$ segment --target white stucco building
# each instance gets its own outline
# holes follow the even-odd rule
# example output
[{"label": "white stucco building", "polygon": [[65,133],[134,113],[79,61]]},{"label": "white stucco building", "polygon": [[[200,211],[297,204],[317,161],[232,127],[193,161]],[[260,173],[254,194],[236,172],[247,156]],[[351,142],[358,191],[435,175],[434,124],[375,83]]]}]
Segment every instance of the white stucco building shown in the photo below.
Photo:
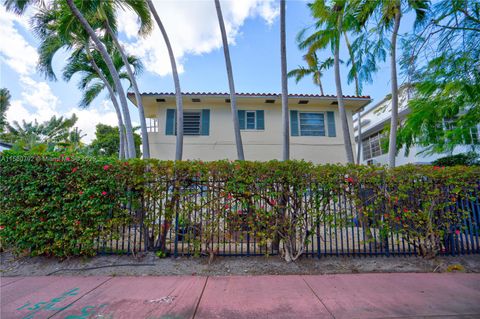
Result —
[{"label": "white stucco building", "polygon": [[[290,148],[291,159],[301,159],[318,163],[346,163],[346,158],[336,96],[302,95],[291,94],[289,98],[290,122]],[[183,93],[184,109],[184,159],[199,159],[203,160],[236,159],[236,152],[229,97],[228,93]],[[237,93],[238,112],[245,157],[248,160],[264,161],[282,158],[282,147],[281,94],[272,94]],[[149,138],[151,157],[167,160],[174,160],[175,148],[175,114],[176,110],[175,95],[171,93],[143,93],[142,98],[149,128]],[[352,115],[371,101],[369,96],[354,97],[346,95],[345,102],[350,131],[350,137],[354,142]],[[128,94],[129,99],[135,104],[134,94]]]},{"label": "white stucco building", "polygon": [[[362,135],[360,163],[365,164],[388,165],[388,154],[382,150],[381,144],[382,132],[386,126],[390,125],[391,115],[391,98],[389,94],[382,100],[372,106],[367,106],[367,111],[362,111],[361,120],[362,125],[361,130]],[[428,164],[437,159],[445,156],[468,152],[472,150],[471,145],[465,145],[457,146],[451,154],[436,154],[428,155],[421,152],[425,150],[423,147],[414,145],[410,149],[409,154],[405,156],[405,146],[400,150],[396,157],[396,165],[413,164]],[[408,100],[412,98],[414,93],[413,90],[402,87],[399,92],[399,117],[402,122],[409,112],[408,104]],[[473,140],[480,141],[479,130],[480,132],[480,122],[477,130],[472,132]],[[355,118],[354,128],[356,144],[358,142],[358,119]]]}]

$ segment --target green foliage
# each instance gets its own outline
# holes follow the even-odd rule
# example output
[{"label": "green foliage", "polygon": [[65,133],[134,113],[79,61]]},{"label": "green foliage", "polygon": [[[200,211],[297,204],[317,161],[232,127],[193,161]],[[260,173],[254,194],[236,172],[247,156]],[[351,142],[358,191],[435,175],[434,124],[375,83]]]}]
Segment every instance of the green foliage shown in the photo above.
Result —
[{"label": "green foliage", "polygon": [[10,100],[11,96],[8,89],[4,88],[0,88],[0,134],[3,133],[6,123],[7,125],[6,118],[6,113],[10,105]]},{"label": "green foliage", "polygon": [[431,163],[434,165],[439,166],[449,166],[464,165],[469,166],[474,165],[478,165],[480,164],[479,160],[479,156],[477,153],[473,152],[467,152],[469,153],[464,153],[453,155],[448,156],[440,158]]},{"label": "green foliage", "polygon": [[77,155],[50,153],[43,155],[32,153],[7,151],[0,158],[0,169],[1,173],[0,186],[1,193],[0,204],[1,209],[0,222],[4,227],[1,231],[2,242],[14,248],[17,253],[65,257],[73,255],[95,255],[95,245],[98,238],[103,239],[110,235],[114,226],[128,222],[127,214],[121,208],[121,203],[125,202],[126,188],[129,178],[129,171],[113,159],[81,157]]},{"label": "green foliage", "polygon": [[478,2],[463,0],[458,1],[442,0],[435,3],[426,20],[428,24],[421,25],[415,35],[410,36],[404,43],[404,54],[401,62],[402,67],[410,82],[415,84],[416,96],[409,103],[411,112],[407,117],[404,127],[399,132],[399,143],[405,145],[407,149],[416,144],[427,148],[428,153],[440,153],[449,152],[459,145],[469,145],[474,149],[480,149],[477,126],[480,121],[480,15]]},{"label": "green foliage", "polygon": [[19,149],[46,150],[54,150],[67,148],[70,146],[77,149],[80,145],[82,136],[81,131],[74,127],[78,119],[74,113],[70,118],[59,117],[53,116],[48,120],[42,123],[38,123],[37,120],[29,122],[22,121],[21,124],[15,121],[11,124],[7,124],[7,132],[2,135],[2,139],[13,144]]},{"label": "green foliage", "polygon": [[[119,141],[119,132],[118,127],[114,127],[103,124],[97,124],[95,134],[95,139],[91,142],[90,147],[93,155],[105,156],[112,157],[118,157]],[[141,139],[140,135],[134,132],[135,147],[137,156],[140,157],[141,155],[140,149]]]},{"label": "green foliage", "polygon": [[[41,156],[29,153],[5,152],[0,158],[1,179],[0,184],[2,213],[0,217],[1,235],[5,244],[19,252],[63,256],[95,253],[95,247],[111,236],[119,238],[125,235],[122,225],[135,219],[149,229],[147,242],[165,241],[170,230],[178,229],[177,233],[192,255],[215,254],[219,247],[217,243],[238,241],[248,234],[259,246],[266,247],[277,242],[288,261],[302,255],[314,234],[322,229],[348,229],[356,219],[367,234],[365,244],[382,243],[386,235],[393,234],[413,245],[425,256],[436,255],[442,248],[442,241],[453,229],[462,230],[462,219],[466,211],[451,209],[458,200],[471,198],[479,185],[480,167],[404,166],[390,170],[383,167],[348,165],[320,165],[299,161],[278,162],[218,161],[214,162],[184,161],[133,160],[122,162],[113,159],[60,156],[56,154]],[[133,214],[129,216],[124,209],[128,194]],[[161,256],[169,250],[163,245]],[[140,209],[146,210],[144,214],[137,214]]]}]

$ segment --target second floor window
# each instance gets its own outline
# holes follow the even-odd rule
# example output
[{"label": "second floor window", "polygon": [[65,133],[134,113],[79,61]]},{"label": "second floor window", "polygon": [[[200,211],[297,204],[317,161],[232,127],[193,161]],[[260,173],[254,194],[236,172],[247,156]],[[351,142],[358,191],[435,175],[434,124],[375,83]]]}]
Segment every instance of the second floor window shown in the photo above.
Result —
[{"label": "second floor window", "polygon": [[[210,109],[203,109],[201,110],[184,110],[183,115],[183,126],[184,135],[189,136],[195,136],[200,135],[207,136],[209,135],[210,117]],[[176,135],[176,109],[166,109],[166,118],[165,135]]]},{"label": "second floor window", "polygon": [[184,125],[184,135],[200,135],[201,121],[201,111],[184,111],[184,117],[183,121]]},{"label": "second floor window", "polygon": [[300,136],[325,136],[325,124],[324,113],[312,113],[300,112],[299,116]]}]

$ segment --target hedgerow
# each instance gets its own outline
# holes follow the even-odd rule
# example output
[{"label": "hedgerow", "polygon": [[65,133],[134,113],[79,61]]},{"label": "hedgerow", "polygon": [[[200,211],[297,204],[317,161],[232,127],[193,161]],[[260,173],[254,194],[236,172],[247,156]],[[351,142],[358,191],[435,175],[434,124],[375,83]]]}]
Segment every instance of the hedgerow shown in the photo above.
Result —
[{"label": "hedgerow", "polygon": [[418,248],[421,255],[433,256],[445,249],[444,237],[464,230],[465,226],[462,222],[469,211],[455,204],[460,200],[476,198],[480,179],[480,167],[403,166],[391,170],[381,167],[353,165],[316,165],[304,161],[268,162],[228,161],[183,161],[133,160],[126,162],[104,158],[92,158],[71,154],[41,154],[5,152],[0,157],[1,182],[0,219],[1,237],[4,244],[16,251],[36,255],[66,256],[95,254],[98,243],[107,238],[120,238],[125,225],[143,225],[144,246],[151,247],[160,242],[160,249],[166,251],[169,231],[180,232],[194,255],[218,253],[219,232],[224,234],[222,240],[234,241],[238,236],[253,235],[259,245],[270,245],[279,250],[287,261],[294,260],[303,254],[314,233],[324,226],[340,228],[359,223],[366,234],[364,241],[380,243],[386,235],[394,233]]}]

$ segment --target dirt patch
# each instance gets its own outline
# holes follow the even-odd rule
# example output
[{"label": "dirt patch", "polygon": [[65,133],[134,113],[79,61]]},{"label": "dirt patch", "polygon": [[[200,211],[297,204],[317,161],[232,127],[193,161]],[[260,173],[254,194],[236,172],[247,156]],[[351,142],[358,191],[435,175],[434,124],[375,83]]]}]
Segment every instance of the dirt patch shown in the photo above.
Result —
[{"label": "dirt patch", "polygon": [[1,261],[0,276],[33,276],[56,275],[69,276],[73,275],[88,276],[96,275],[115,276],[183,275],[223,276],[228,275],[257,275],[322,274],[364,273],[381,272],[480,272],[480,255],[475,255],[456,257],[439,257],[429,260],[418,257],[371,257],[365,258],[339,257],[303,258],[293,263],[287,263],[278,256],[268,257],[216,257],[210,265],[207,258],[158,258],[151,252],[138,257],[108,255],[89,258],[72,258],[61,261],[55,258],[35,257],[16,257],[9,253],[5,252],[0,254]]}]

